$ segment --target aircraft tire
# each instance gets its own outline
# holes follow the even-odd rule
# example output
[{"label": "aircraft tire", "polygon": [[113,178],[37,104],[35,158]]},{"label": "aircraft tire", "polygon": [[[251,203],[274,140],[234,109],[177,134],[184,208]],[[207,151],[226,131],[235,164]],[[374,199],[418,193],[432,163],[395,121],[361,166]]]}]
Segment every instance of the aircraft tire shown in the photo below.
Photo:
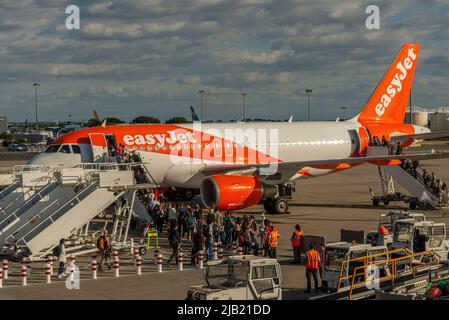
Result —
[{"label": "aircraft tire", "polygon": [[284,199],[280,198],[279,198],[275,200],[273,204],[274,213],[279,214],[284,214],[288,213],[288,201]]}]

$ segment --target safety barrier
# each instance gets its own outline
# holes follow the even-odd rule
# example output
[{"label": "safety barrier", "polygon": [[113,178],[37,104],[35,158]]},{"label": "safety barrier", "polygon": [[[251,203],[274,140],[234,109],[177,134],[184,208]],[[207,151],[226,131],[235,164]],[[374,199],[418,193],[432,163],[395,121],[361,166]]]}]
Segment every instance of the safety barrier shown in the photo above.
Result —
[{"label": "safety barrier", "polygon": [[51,282],[51,267],[49,263],[47,263],[45,267],[46,281],[47,284],[50,284]]},{"label": "safety barrier", "polygon": [[28,274],[27,266],[24,264],[22,264],[21,269],[22,285],[23,286],[27,286],[27,272]]},{"label": "safety barrier", "polygon": [[50,266],[50,275],[53,276],[54,269],[53,262],[53,256],[51,255],[50,254],[47,258],[47,264],[51,265]]},{"label": "safety barrier", "polygon": [[8,272],[9,264],[8,260],[4,259],[2,262],[2,267],[3,279],[6,280],[8,279]]},{"label": "safety barrier", "polygon": [[142,259],[139,254],[138,256],[137,254],[136,259],[136,271],[137,275],[141,275],[142,273]]},{"label": "safety barrier", "polygon": [[180,252],[178,255],[178,267],[179,271],[183,271],[183,268],[184,256],[183,252]]},{"label": "safety barrier", "polygon": [[120,275],[120,270],[119,272],[120,267],[120,263],[118,255],[118,251],[114,250],[112,254],[113,258],[114,273],[114,277],[119,277]]},{"label": "safety barrier", "polygon": [[215,242],[213,244],[213,260],[218,260],[218,244],[219,243]]},{"label": "safety barrier", "polygon": [[92,279],[95,280],[97,279],[97,275],[98,265],[96,258],[96,256],[94,257],[92,257],[91,267],[92,271]]},{"label": "safety barrier", "polygon": [[157,259],[157,270],[160,274],[163,270],[162,269],[163,260],[163,258],[162,254],[158,254]]},{"label": "safety barrier", "polygon": [[204,267],[204,251],[202,250],[200,250],[197,255],[198,257],[198,264],[200,269],[203,269]]},{"label": "safety barrier", "polygon": [[160,251],[159,249],[155,249],[154,252],[154,261],[156,265],[157,263],[157,259],[159,255]]},{"label": "safety barrier", "polygon": [[[181,248],[178,254],[176,269],[170,266],[165,267],[164,262],[171,252],[167,248],[154,250],[155,260],[156,264],[153,264],[153,252],[149,252],[146,256],[141,257],[136,243],[131,253],[129,247],[119,253],[117,249],[112,250],[111,254],[112,258],[110,262],[112,266],[112,270],[108,273],[105,269],[108,278],[119,277],[121,273],[128,274],[143,275],[144,264],[150,266],[150,272],[156,272],[160,273],[168,270],[172,271],[176,270],[180,271],[189,270],[193,270],[189,263],[186,269],[185,261],[195,261],[198,269],[204,269],[206,266],[204,262],[206,258],[204,249],[191,256],[190,248],[184,251]],[[2,260],[0,287],[5,287],[5,280],[10,279],[6,284],[10,286],[20,285],[20,279],[22,286],[26,286],[32,283],[45,283],[49,284],[65,280],[64,278],[56,277],[57,270],[54,270],[54,262],[56,261],[52,255],[47,255],[42,264],[34,266],[33,270],[31,264],[32,260],[26,258],[21,261],[17,272],[17,263],[8,261],[7,259]],[[76,279],[87,279],[95,280],[101,277],[97,253],[91,254],[85,254],[75,257],[71,254],[68,256],[65,271],[69,282],[75,283]],[[207,260],[211,259],[215,260],[222,259],[235,253],[229,249],[227,250],[221,243],[215,242]],[[235,252],[242,252],[242,248],[236,247]],[[15,272],[20,277],[11,277],[11,269],[13,276]]]}]

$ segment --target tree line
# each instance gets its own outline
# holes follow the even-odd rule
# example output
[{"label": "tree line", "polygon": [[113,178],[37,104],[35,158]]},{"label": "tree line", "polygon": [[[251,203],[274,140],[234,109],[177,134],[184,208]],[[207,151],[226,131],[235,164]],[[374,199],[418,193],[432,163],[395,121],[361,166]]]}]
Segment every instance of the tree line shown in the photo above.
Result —
[{"label": "tree line", "polygon": [[[135,124],[159,124],[163,122],[159,118],[148,116],[139,116],[131,121],[130,123]],[[172,124],[191,123],[191,121],[188,121],[185,117],[177,116],[165,120],[164,124]],[[106,118],[106,125],[112,125],[121,124],[126,122],[114,117],[110,117]],[[95,119],[90,119],[84,126],[91,127],[100,126],[102,123],[102,121]]]}]

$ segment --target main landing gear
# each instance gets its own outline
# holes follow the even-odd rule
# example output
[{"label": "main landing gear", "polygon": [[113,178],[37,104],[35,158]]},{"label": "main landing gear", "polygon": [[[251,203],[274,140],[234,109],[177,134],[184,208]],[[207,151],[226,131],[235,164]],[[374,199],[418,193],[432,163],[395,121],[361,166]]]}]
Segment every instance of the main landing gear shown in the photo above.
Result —
[{"label": "main landing gear", "polygon": [[267,213],[278,214],[288,214],[288,200],[292,200],[292,195],[295,190],[295,185],[290,183],[277,186],[278,190],[278,194],[274,197],[263,200],[264,209]]},{"label": "main landing gear", "polygon": [[199,195],[199,190],[195,189],[179,188],[175,188],[177,189],[170,189],[170,190],[166,192],[166,195],[170,201],[174,201],[178,199],[182,201],[189,201],[193,199],[198,193]]}]

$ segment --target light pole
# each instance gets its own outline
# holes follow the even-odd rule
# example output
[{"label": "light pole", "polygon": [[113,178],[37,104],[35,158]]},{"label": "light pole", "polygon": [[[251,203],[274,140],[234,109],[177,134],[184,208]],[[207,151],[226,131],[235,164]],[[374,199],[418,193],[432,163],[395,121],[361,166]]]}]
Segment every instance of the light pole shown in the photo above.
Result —
[{"label": "light pole", "polygon": [[37,132],[39,130],[38,115],[38,104],[37,100],[38,94],[38,88],[40,85],[40,83],[36,82],[32,85],[35,87],[35,112],[36,124],[36,128]]},{"label": "light pole", "polygon": [[307,89],[306,88],[305,93],[307,97],[308,109],[308,121],[311,121],[311,111],[310,98],[312,94],[313,90],[311,89]]},{"label": "light pole", "polygon": [[346,110],[349,109],[345,106],[341,106],[341,110],[343,110],[343,119],[346,120]]},{"label": "light pole", "polygon": [[205,92],[206,91],[202,89],[197,92],[200,94],[200,121],[202,124],[203,118],[203,95]]},{"label": "light pole", "polygon": [[240,95],[242,96],[243,118],[243,120],[241,121],[246,122],[246,106],[245,101],[246,103],[246,96],[249,94],[243,91],[242,92]]}]

